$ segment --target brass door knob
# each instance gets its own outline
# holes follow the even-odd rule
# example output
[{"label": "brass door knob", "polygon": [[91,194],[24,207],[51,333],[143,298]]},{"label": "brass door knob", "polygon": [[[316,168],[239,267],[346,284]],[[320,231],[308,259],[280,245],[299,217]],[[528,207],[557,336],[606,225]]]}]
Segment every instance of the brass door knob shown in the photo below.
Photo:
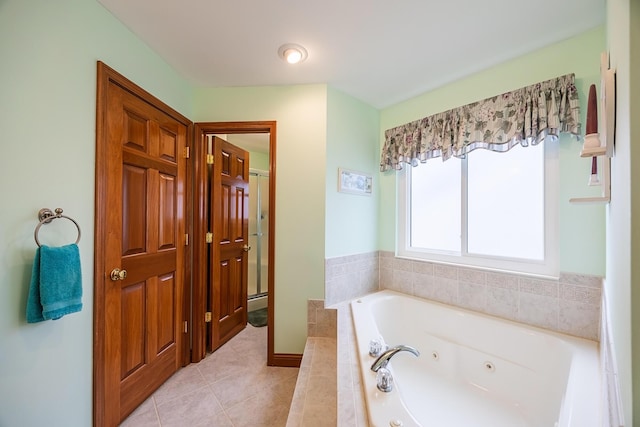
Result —
[{"label": "brass door knob", "polygon": [[122,270],[118,268],[114,268],[110,273],[110,277],[112,281],[124,280],[125,279],[127,275],[127,271],[126,270]]},{"label": "brass door knob", "polygon": [[247,252],[251,250],[251,246],[249,245],[244,245],[243,248],[244,251]]}]

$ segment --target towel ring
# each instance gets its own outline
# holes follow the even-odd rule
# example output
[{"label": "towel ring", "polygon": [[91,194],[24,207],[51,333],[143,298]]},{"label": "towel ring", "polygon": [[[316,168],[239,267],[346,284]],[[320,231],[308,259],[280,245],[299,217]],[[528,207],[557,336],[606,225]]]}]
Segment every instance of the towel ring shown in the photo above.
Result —
[{"label": "towel ring", "polygon": [[40,228],[43,224],[47,224],[57,218],[64,218],[70,220],[77,227],[78,235],[75,244],[79,243],[81,236],[81,230],[79,224],[73,219],[67,216],[62,214],[63,210],[60,208],[56,208],[54,214],[50,209],[44,208],[38,212],[38,216],[39,222],[34,231],[34,238],[38,247],[41,247],[38,237],[38,233]]}]

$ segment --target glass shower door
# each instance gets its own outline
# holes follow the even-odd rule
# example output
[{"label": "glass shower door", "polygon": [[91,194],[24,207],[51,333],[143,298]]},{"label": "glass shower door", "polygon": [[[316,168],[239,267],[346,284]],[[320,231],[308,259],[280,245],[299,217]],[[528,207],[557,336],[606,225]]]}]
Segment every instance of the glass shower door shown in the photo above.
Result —
[{"label": "glass shower door", "polygon": [[257,298],[266,295],[268,290],[268,237],[269,187],[269,178],[267,172],[251,172],[249,183],[249,243],[252,249],[249,253],[248,290],[248,295],[249,299]]}]

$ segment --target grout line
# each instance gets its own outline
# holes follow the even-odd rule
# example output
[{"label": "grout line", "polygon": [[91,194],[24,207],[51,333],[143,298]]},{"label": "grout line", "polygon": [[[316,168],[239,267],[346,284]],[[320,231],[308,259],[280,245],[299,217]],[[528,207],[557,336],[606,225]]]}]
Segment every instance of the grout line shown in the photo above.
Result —
[{"label": "grout line", "polygon": [[151,398],[152,398],[154,411],[156,415],[156,417],[158,424],[159,427],[162,427],[156,401],[155,396],[152,395]]}]

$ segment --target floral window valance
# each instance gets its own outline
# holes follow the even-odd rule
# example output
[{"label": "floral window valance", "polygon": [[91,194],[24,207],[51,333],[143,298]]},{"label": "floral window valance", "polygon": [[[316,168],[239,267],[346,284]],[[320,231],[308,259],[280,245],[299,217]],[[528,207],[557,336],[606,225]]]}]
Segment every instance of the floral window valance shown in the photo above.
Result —
[{"label": "floral window valance", "polygon": [[401,169],[404,162],[414,166],[431,158],[440,157],[444,160],[454,157],[462,157],[477,148],[482,148],[500,152],[504,152],[519,144],[523,146],[536,145],[548,137],[556,139],[561,131],[576,135],[580,135],[579,110],[579,100],[574,81],[574,74],[568,74],[427,117],[385,131],[385,141],[381,157],[380,170]]}]

